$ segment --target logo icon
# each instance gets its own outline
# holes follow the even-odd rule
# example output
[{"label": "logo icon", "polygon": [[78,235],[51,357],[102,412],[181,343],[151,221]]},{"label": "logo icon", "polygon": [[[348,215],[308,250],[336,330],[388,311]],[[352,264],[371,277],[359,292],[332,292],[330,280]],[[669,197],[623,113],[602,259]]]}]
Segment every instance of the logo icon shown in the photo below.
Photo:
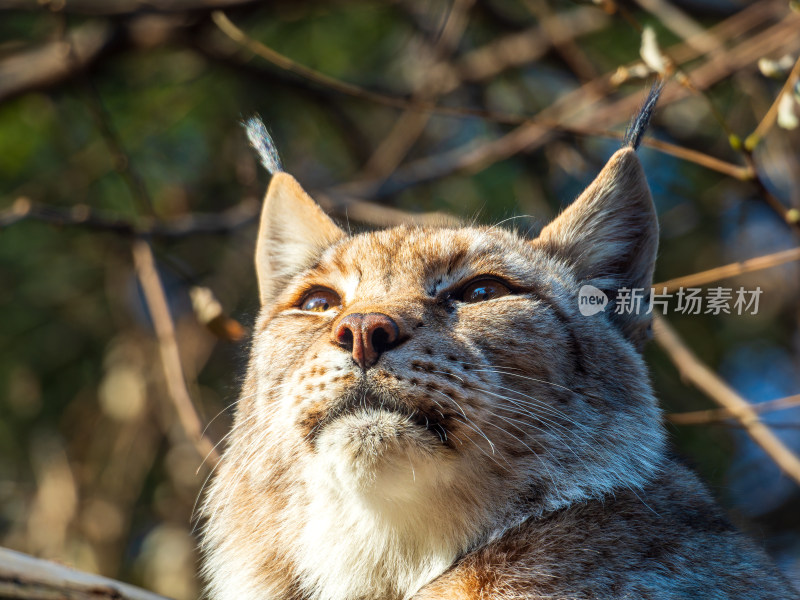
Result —
[{"label": "logo icon", "polygon": [[591,285],[585,285],[580,288],[578,297],[579,309],[580,313],[584,316],[591,316],[604,311],[608,303],[608,298],[604,292],[596,287]]}]

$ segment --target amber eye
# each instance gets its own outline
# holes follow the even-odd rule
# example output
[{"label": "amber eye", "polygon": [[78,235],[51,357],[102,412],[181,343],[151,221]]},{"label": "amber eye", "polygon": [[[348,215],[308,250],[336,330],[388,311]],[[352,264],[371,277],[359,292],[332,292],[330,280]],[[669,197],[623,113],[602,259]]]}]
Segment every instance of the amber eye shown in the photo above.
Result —
[{"label": "amber eye", "polygon": [[474,303],[489,300],[510,294],[511,290],[504,284],[494,279],[481,279],[472,282],[465,287],[461,293],[459,298],[462,302],[469,303]]},{"label": "amber eye", "polygon": [[301,310],[313,312],[324,312],[341,305],[341,299],[337,293],[328,289],[316,289],[305,295],[299,305]]}]

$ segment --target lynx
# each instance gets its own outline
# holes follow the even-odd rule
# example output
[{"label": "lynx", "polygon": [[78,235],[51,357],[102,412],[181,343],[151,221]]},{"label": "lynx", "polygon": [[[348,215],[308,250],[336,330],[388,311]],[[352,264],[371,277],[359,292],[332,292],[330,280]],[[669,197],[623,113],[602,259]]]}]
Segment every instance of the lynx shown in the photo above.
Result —
[{"label": "lynx", "polygon": [[648,186],[635,151],[658,94],[653,91],[625,141],[585,192],[532,240],[498,227],[399,227],[350,235],[337,226],[281,167],[264,127],[255,123],[250,131],[272,176],[264,204],[255,257],[262,308],[254,328],[250,362],[227,448],[204,504],[204,548],[210,597],[219,600],[341,600],[694,599],[786,599],[799,597],[759,548],[732,528],[696,476],[669,457],[661,416],[640,351],[648,336],[649,315],[602,311],[588,317],[579,313],[578,294],[582,285],[593,285],[613,299],[620,288],[650,288],[659,228]]}]

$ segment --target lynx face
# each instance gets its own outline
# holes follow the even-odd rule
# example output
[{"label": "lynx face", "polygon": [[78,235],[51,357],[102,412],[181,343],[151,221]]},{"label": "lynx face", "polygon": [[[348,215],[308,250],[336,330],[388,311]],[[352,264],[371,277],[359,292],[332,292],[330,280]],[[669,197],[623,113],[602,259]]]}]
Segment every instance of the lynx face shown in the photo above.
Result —
[{"label": "lynx face", "polygon": [[308,456],[313,478],[329,476],[344,490],[353,490],[376,502],[401,500],[427,486],[440,490],[463,484],[466,476],[488,481],[519,480],[527,496],[541,497],[547,509],[577,495],[593,493],[603,472],[609,486],[630,463],[620,464],[616,447],[627,442],[624,432],[642,430],[653,416],[646,393],[642,403],[615,404],[614,393],[632,396],[646,376],[638,364],[619,364],[617,368],[636,376],[615,381],[607,391],[591,380],[598,354],[605,352],[618,356],[625,343],[608,326],[591,335],[581,331],[574,275],[543,251],[509,233],[491,229],[412,229],[400,228],[341,239],[283,289],[265,318],[255,346],[259,385],[266,384],[255,407],[265,419],[253,425],[266,428],[268,419],[280,423],[284,441]]},{"label": "lynx face", "polygon": [[[257,259],[263,308],[254,338],[251,363],[232,438],[205,508],[210,521],[206,535],[215,597],[407,597],[446,569],[458,555],[532,516],[624,488],[639,488],[657,472],[663,443],[656,406],[637,347],[643,338],[645,315],[579,314],[578,289],[589,282],[612,296],[618,287],[649,287],[658,231],[647,186],[632,149],[618,151],[592,186],[532,242],[498,228],[400,228],[349,236],[329,220],[288,174],[274,176],[263,212]],[[251,583],[251,594],[227,591],[226,578],[236,576]]]}]

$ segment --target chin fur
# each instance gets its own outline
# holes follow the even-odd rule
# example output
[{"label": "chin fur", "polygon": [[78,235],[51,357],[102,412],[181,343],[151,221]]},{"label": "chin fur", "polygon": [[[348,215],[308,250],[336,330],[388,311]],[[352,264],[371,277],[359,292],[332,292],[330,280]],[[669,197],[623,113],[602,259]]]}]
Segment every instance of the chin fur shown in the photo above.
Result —
[{"label": "chin fur", "polygon": [[359,494],[374,501],[415,501],[422,495],[430,495],[435,487],[448,485],[452,477],[452,462],[440,441],[430,430],[423,429],[407,417],[397,413],[379,409],[367,408],[350,415],[341,416],[327,426],[317,439],[317,454],[309,481],[319,481],[320,477],[332,479],[331,485],[348,493]]}]

